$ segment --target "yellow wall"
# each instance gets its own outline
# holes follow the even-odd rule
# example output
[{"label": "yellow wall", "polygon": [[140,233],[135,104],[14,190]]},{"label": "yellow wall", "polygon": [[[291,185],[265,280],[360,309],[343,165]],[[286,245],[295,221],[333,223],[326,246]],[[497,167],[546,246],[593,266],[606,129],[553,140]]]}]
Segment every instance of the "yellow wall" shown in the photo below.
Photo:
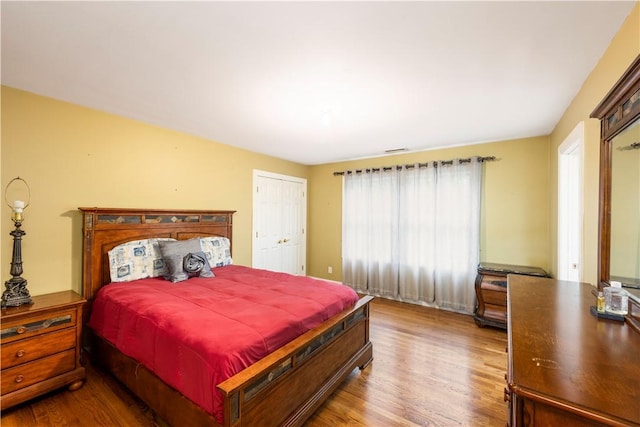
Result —
[{"label": "yellow wall", "polygon": [[[1,178],[3,190],[12,178],[19,176],[27,181],[31,189],[31,203],[25,212],[24,230],[27,234],[23,241],[24,278],[28,280],[28,288],[33,296],[69,288],[80,292],[82,235],[81,215],[77,208],[83,206],[151,208],[225,209],[237,210],[234,219],[234,262],[247,265],[251,264],[252,170],[257,169],[306,178],[308,167],[202,139],[2,86],[2,141]],[[3,282],[10,278],[11,240],[8,232],[14,227],[10,220],[10,208],[3,202],[0,223],[2,248],[0,275]]]},{"label": "yellow wall", "polygon": [[[548,137],[537,137],[518,140],[472,145],[332,164],[312,166],[309,175],[309,227],[312,244],[308,252],[308,274],[315,276],[340,281],[342,277],[341,258],[341,215],[342,177],[333,175],[334,171],[439,160],[444,160],[475,155],[497,157],[497,161],[487,162],[484,166],[481,225],[481,261],[522,265],[533,265],[548,269],[549,221],[548,213],[549,189],[548,171],[549,143]],[[327,273],[330,265],[333,269],[333,274]]]},{"label": "yellow wall", "polygon": [[640,52],[640,2],[634,8],[589,76],[567,109],[551,134],[550,165],[550,222],[551,230],[550,237],[551,271],[555,274],[557,270],[557,218],[558,148],[579,122],[585,121],[584,154],[584,201],[583,246],[583,281],[597,284],[598,241],[599,159],[599,122],[595,119],[590,119],[589,115]]}]

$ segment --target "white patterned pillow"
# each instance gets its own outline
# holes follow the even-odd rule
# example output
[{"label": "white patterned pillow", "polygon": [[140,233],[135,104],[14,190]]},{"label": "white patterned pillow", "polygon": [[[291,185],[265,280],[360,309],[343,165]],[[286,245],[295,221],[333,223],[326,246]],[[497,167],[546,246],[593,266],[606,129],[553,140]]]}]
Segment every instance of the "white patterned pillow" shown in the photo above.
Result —
[{"label": "white patterned pillow", "polygon": [[233,264],[231,253],[230,241],[227,237],[215,236],[213,237],[201,237],[200,242],[202,250],[207,256],[211,268],[225,266]]},{"label": "white patterned pillow", "polygon": [[108,252],[111,282],[125,282],[152,277],[156,277],[163,276],[166,272],[166,266],[159,248],[158,241],[173,241],[176,239],[168,238],[153,238],[149,239],[132,241],[116,246]]}]

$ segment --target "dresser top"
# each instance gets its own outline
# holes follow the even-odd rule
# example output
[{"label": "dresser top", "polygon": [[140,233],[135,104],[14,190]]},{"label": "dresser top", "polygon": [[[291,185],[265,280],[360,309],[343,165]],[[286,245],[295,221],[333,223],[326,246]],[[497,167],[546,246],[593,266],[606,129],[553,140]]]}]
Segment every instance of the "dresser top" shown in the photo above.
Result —
[{"label": "dresser top", "polygon": [[576,411],[585,412],[596,418],[600,416],[621,420],[625,424],[640,425],[640,335],[624,322],[596,318],[590,312],[590,306],[595,305],[594,288],[589,284],[526,276],[509,276],[508,298],[510,385],[512,391],[525,397],[544,401],[554,405],[565,405]]},{"label": "dresser top", "polygon": [[481,262],[478,266],[478,271],[484,273],[491,273],[516,274],[533,275],[531,276],[547,277],[547,272],[541,268],[532,266],[526,266],[506,264]]}]

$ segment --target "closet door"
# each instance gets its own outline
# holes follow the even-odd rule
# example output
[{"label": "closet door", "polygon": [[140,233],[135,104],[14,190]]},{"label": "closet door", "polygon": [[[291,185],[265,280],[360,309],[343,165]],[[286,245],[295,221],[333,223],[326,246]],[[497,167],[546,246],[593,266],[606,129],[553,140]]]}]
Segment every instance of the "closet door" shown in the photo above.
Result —
[{"label": "closet door", "polygon": [[305,179],[259,171],[254,171],[253,236],[253,267],[300,275],[306,274],[306,190],[307,184]]}]

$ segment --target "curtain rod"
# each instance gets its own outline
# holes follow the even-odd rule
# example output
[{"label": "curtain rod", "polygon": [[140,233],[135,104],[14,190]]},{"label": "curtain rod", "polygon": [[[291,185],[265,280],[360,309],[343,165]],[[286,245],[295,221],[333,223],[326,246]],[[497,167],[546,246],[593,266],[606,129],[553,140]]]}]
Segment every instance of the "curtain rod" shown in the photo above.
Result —
[{"label": "curtain rod", "polygon": [[[355,173],[359,173],[366,172],[364,173],[393,170],[391,169],[395,168],[398,170],[405,168],[409,169],[417,166],[420,167],[426,167],[430,165],[436,167],[440,164],[445,165],[449,165],[453,164],[454,160],[443,160],[439,161],[433,161],[421,163],[413,164],[408,164],[392,166],[386,166],[369,168],[335,172],[333,172],[333,176],[341,176],[346,174]],[[495,156],[488,156],[484,157],[478,157],[478,162],[494,161],[497,160]],[[471,162],[472,158],[462,158],[457,160],[461,163],[466,163]]]}]

